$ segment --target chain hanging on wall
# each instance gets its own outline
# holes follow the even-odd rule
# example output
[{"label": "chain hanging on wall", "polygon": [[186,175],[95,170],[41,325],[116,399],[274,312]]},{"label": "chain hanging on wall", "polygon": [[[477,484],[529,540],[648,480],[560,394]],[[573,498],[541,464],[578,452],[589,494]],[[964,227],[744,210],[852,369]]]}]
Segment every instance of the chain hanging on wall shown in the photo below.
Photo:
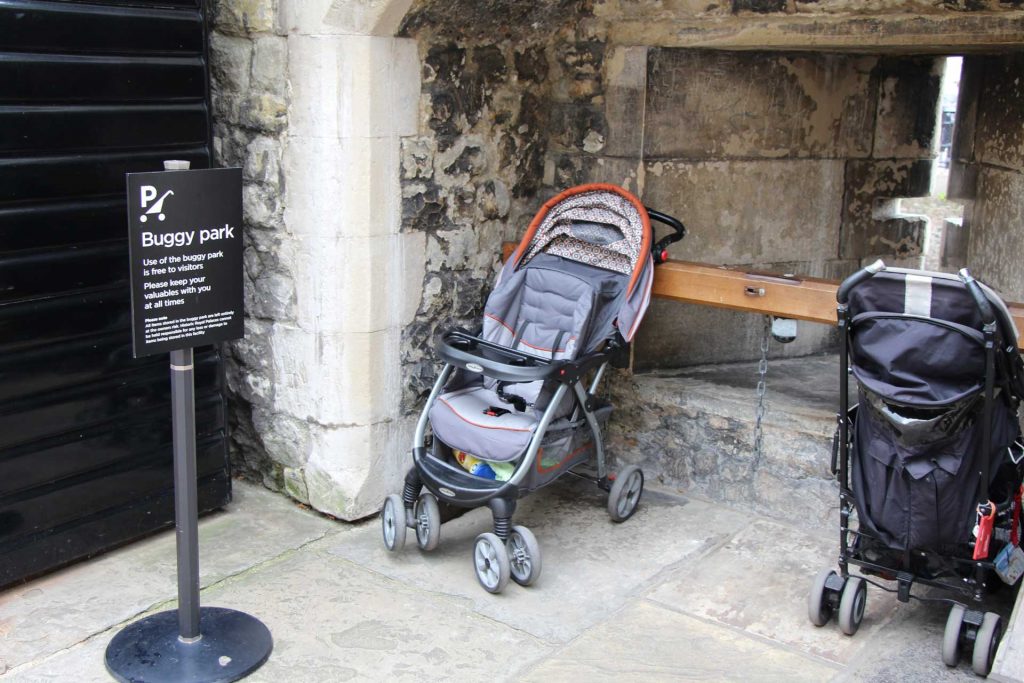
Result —
[{"label": "chain hanging on wall", "polygon": [[758,366],[758,380],[756,390],[758,401],[755,415],[754,444],[754,451],[752,463],[752,469],[758,465],[761,459],[763,444],[763,428],[762,423],[765,412],[764,397],[766,390],[766,378],[768,367],[767,353],[771,336],[771,316],[764,316],[763,332],[760,344],[761,356]]},{"label": "chain hanging on wall", "polygon": [[756,468],[760,462],[763,450],[763,419],[766,412],[764,401],[766,390],[766,378],[768,367],[768,352],[770,340],[774,339],[780,343],[787,344],[795,340],[797,336],[797,322],[791,319],[781,318],[765,315],[764,320],[763,331],[760,344],[761,356],[758,366],[758,381],[756,391],[758,402],[755,415],[754,452],[751,468]]}]

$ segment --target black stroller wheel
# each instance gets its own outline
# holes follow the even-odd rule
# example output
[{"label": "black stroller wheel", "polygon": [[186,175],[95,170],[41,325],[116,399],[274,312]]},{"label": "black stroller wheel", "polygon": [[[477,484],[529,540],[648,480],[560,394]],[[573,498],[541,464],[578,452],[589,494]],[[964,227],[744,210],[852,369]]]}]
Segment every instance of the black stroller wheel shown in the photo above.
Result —
[{"label": "black stroller wheel", "polygon": [[500,593],[507,584],[510,576],[510,566],[508,554],[504,544],[496,534],[487,532],[479,535],[476,539],[473,552],[474,566],[479,583],[490,593]]},{"label": "black stroller wheel", "polygon": [[817,574],[808,597],[808,618],[816,627],[821,627],[828,623],[833,614],[833,606],[829,599],[829,589],[825,586],[830,577],[836,575],[835,569],[823,569]]},{"label": "black stroller wheel", "polygon": [[386,497],[381,511],[382,535],[384,544],[387,550],[394,552],[400,551],[404,546],[406,537],[405,509],[402,497],[397,494],[392,494]]},{"label": "black stroller wheel", "polygon": [[846,584],[843,588],[840,599],[839,612],[839,626],[843,633],[849,636],[854,635],[859,628],[865,611],[867,589],[865,581],[859,577],[852,576],[847,579]]},{"label": "black stroller wheel", "polygon": [[960,647],[960,639],[965,609],[963,605],[955,604],[950,610],[945,627],[942,648],[942,659],[944,664],[949,667],[955,667],[959,662],[961,654]]},{"label": "black stroller wheel", "polygon": [[511,578],[517,583],[524,586],[530,586],[537,580],[541,572],[542,562],[540,547],[533,533],[527,528],[523,526],[513,526],[507,544],[507,549],[509,558]]},{"label": "black stroller wheel", "polygon": [[414,513],[416,538],[419,548],[424,551],[431,551],[438,545],[440,538],[441,519],[437,500],[432,493],[424,492],[420,496],[416,503]]},{"label": "black stroller wheel", "polygon": [[619,472],[610,491],[608,499],[608,512],[613,522],[622,522],[630,518],[636,511],[643,491],[644,477],[642,470],[634,465],[629,465]]},{"label": "black stroller wheel", "polygon": [[1002,634],[1002,621],[999,615],[992,612],[985,612],[982,624],[977,633],[975,640],[972,661],[972,669],[976,675],[986,677],[990,672]]}]

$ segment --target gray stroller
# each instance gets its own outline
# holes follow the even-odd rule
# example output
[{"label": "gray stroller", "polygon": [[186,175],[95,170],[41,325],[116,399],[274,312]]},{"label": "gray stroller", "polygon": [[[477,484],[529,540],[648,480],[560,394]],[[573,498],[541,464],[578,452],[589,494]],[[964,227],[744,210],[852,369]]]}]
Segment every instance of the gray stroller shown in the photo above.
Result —
[{"label": "gray stroller", "polygon": [[[481,533],[474,542],[473,557],[477,579],[488,592],[499,593],[511,578],[524,587],[536,582],[541,570],[541,551],[533,534],[525,526],[511,525],[517,499],[571,471],[609,492],[608,511],[614,522],[626,521],[636,510],[645,481],[641,469],[627,465],[616,477],[608,474],[601,432],[613,407],[594,395],[609,363],[622,368],[628,363],[628,347],[649,304],[654,264],[665,260],[667,245],[684,237],[685,228],[677,219],[645,208],[635,196],[615,185],[593,184],[571,188],[547,202],[533,220],[521,242],[501,270],[485,306],[482,330],[475,334],[459,329],[444,332],[436,348],[444,364],[419,419],[412,446],[413,467],[406,474],[403,494],[387,496],[381,514],[383,538],[387,550],[398,551],[404,546],[407,528],[414,528],[418,547],[428,551],[438,546],[442,515],[488,505],[493,515],[493,532]],[[655,245],[651,217],[674,229]],[[585,462],[597,464],[590,473],[580,471]]]}]

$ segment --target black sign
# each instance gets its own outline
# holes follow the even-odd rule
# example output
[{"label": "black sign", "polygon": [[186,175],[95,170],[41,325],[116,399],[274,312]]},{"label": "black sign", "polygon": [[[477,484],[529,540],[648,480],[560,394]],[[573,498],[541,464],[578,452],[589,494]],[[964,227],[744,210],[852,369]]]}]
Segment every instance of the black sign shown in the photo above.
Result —
[{"label": "black sign", "polygon": [[241,170],[236,168],[127,174],[133,345],[134,356],[138,357],[243,337],[243,316]]}]

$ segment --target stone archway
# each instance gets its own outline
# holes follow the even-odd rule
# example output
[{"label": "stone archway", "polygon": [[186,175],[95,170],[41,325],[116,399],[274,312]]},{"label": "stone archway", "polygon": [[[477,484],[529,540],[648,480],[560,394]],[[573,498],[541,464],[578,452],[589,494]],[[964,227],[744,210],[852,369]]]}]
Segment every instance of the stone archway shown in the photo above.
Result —
[{"label": "stone archway", "polygon": [[249,238],[246,257],[248,307],[247,337],[234,346],[229,382],[235,399],[232,411],[241,468],[319,510],[349,520],[374,512],[388,483],[396,480],[409,432],[399,410],[399,336],[417,300],[423,277],[422,237],[400,235],[399,139],[418,128],[419,67],[415,41],[393,37],[412,0],[350,2],[339,0],[221,0],[217,8],[212,39],[218,147],[222,163],[246,166],[246,208]]}]

